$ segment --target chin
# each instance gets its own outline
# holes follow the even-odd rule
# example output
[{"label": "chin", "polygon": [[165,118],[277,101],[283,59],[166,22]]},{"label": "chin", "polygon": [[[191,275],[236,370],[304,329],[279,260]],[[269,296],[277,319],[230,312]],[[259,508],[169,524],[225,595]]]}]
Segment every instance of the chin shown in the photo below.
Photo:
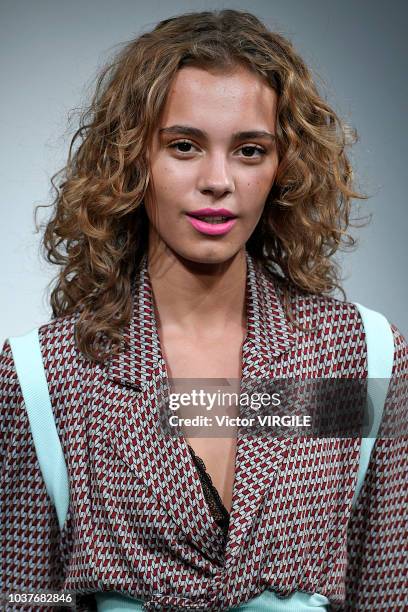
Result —
[{"label": "chin", "polygon": [[208,245],[197,248],[172,250],[176,257],[187,263],[188,262],[207,265],[224,263],[235,257],[245,246],[245,244],[236,246],[216,244],[208,246]]}]

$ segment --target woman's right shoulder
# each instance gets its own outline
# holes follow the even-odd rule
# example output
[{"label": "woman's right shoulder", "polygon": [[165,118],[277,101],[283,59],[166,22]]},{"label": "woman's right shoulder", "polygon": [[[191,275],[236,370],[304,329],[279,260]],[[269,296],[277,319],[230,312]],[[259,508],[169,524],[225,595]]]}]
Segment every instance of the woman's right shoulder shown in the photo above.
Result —
[{"label": "woman's right shoulder", "polygon": [[[75,325],[80,314],[75,313],[56,318],[38,327],[38,334],[42,363],[44,367],[49,395],[54,416],[58,431],[63,429],[70,406],[70,401],[74,395],[82,392],[84,388],[92,379],[93,362],[84,357],[77,347],[75,337]],[[0,357],[0,455],[3,459],[22,443],[30,449],[31,457],[35,456],[33,449],[27,412],[9,337],[4,341]],[[21,333],[19,337],[30,334],[32,329]]]},{"label": "woman's right shoulder", "polygon": [[[38,326],[38,336],[42,359],[51,393],[53,387],[78,376],[89,364],[77,347],[75,336],[75,326],[79,316],[78,311],[70,314],[55,318]],[[19,396],[21,392],[10,342],[11,336],[4,340],[0,356],[0,400],[2,399]],[[28,336],[33,329],[24,331],[16,337]]]},{"label": "woman's right shoulder", "polygon": [[[63,346],[65,350],[69,347],[75,346],[75,326],[79,317],[79,312],[75,312],[51,319],[48,321],[37,326],[41,349],[61,349]],[[9,336],[4,341],[1,356],[4,352],[7,356],[11,354],[11,349],[9,339],[14,336]],[[21,332],[13,337],[22,337],[31,333],[36,328],[23,328]]]}]

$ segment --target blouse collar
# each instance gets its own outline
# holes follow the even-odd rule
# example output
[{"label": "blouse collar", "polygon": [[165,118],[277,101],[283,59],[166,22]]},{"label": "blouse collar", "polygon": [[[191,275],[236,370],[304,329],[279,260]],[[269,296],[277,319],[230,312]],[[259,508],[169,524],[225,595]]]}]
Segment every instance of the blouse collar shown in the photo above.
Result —
[{"label": "blouse collar", "polygon": [[[243,364],[242,377],[262,376],[269,370],[274,361],[289,350],[295,342],[296,334],[284,310],[282,303],[282,292],[278,280],[246,251],[247,273],[246,296],[247,332],[243,347]],[[108,366],[108,377],[123,384],[138,388],[142,388],[151,381],[152,376],[166,376],[166,365],[162,354],[155,313],[152,288],[148,268],[148,255],[144,255],[137,272],[132,279],[132,315],[129,323],[124,329],[124,342],[122,351],[109,359]]]}]

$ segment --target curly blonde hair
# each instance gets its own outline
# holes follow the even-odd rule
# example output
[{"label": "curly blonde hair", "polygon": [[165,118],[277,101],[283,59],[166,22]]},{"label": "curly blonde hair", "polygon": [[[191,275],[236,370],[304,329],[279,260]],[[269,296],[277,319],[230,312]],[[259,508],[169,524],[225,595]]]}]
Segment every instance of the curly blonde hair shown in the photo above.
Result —
[{"label": "curly blonde hair", "polygon": [[[165,103],[170,86],[178,70],[185,65],[228,71],[240,64],[263,76],[278,95],[276,132],[279,163],[274,183],[268,196],[262,217],[247,244],[248,251],[283,280],[289,291],[291,285],[314,294],[329,293],[340,287],[338,266],[331,258],[340,247],[355,246],[356,240],[349,235],[351,199],[368,197],[354,191],[352,167],[344,149],[356,141],[356,132],[346,127],[319,94],[310,71],[287,39],[269,29],[252,13],[226,9],[218,11],[191,12],[163,20],[152,30],[127,43],[99,75],[92,100],[81,116],[79,126],[71,141],[67,163],[51,180],[55,195],[51,218],[46,222],[41,244],[47,261],[61,266],[49,298],[54,318],[79,311],[75,331],[78,348],[89,360],[100,361],[119,351],[123,337],[122,330],[131,317],[131,280],[147,250],[148,221],[143,202],[150,178],[147,150]],[[284,300],[288,315],[293,318],[288,301]]]}]

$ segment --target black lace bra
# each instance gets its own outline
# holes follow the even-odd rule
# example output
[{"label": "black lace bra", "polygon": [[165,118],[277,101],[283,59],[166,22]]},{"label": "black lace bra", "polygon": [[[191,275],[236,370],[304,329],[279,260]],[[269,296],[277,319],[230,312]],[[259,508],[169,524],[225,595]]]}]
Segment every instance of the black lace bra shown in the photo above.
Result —
[{"label": "black lace bra", "polygon": [[212,516],[223,532],[225,540],[227,535],[229,524],[230,516],[228,511],[225,507],[216,488],[215,487],[203,461],[194,451],[192,447],[188,445],[189,450],[199,475],[204,495]]}]

